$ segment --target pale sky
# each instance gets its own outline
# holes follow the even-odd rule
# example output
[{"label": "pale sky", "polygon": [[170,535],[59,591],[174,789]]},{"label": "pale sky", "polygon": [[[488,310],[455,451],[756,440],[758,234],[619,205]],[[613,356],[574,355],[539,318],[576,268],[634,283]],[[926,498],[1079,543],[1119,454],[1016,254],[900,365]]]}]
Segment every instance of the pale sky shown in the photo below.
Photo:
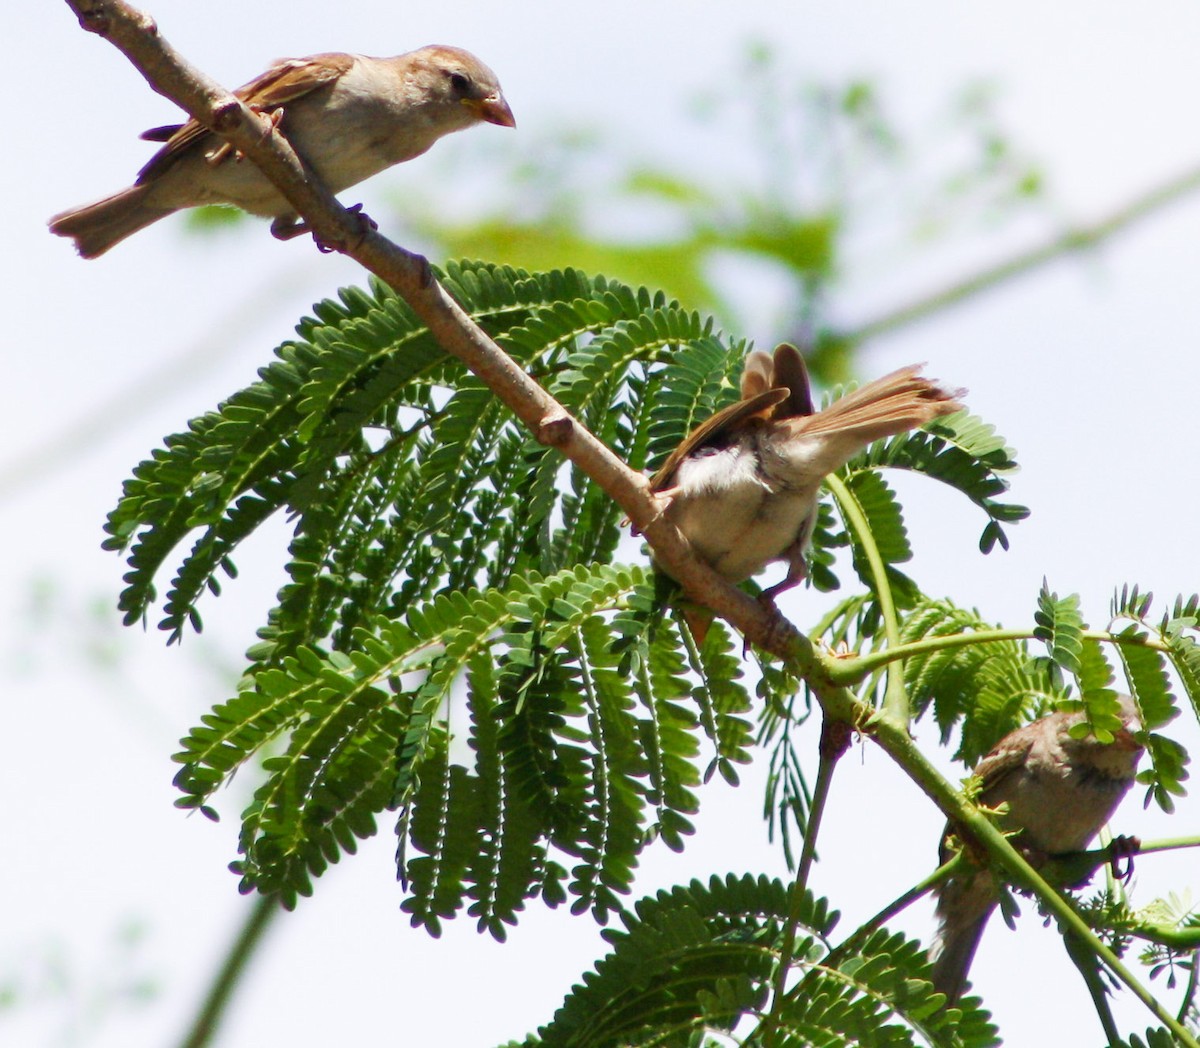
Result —
[{"label": "pale sky", "polygon": [[[170,219],[89,264],[44,229],[49,214],[126,185],[148,154],[136,133],[175,116],[109,45],[80,31],[65,4],[46,1],[9,13],[8,75],[31,89],[9,95],[5,289],[0,531],[6,538],[0,620],[7,671],[0,746],[0,837],[8,843],[0,881],[0,986],[16,979],[22,1005],[0,1016],[0,1044],[122,1047],[174,1044],[246,907],[227,869],[249,780],[220,795],[221,825],[174,811],[169,754],[199,715],[220,700],[279,582],[287,529],[271,527],[238,558],[243,578],[204,608],[207,632],[167,651],[157,631],[121,630],[115,606],[123,563],[99,549],[102,522],[132,467],[189,418],[249,381],[313,301],[362,278],[344,258],[318,255],[306,240],[277,244],[261,225],[198,243]],[[575,125],[605,128],[638,153],[719,176],[738,161],[683,118],[688,99],[729,73],[745,41],[767,39],[814,80],[872,76],[901,120],[926,121],[965,83],[983,78],[999,85],[1001,117],[1024,153],[1039,159],[1050,180],[1049,217],[945,248],[900,271],[858,273],[835,306],[839,318],[863,319],[1057,229],[1055,221],[1089,221],[1198,161],[1200,7],[1184,2],[1115,3],[807,2],[711,5],[613,0],[599,8],[543,3],[413,5],[215,0],[202,5],[164,1],[150,8],[167,38],[196,64],[233,87],[279,56],[335,49],[388,55],[434,41],[469,47],[497,71],[518,119],[517,137]],[[1092,625],[1103,625],[1112,588],[1132,581],[1168,600],[1197,588],[1194,408],[1199,377],[1200,195],[1081,260],[1065,262],[866,349],[864,378],[922,359],[1007,437],[1024,463],[1012,495],[1035,515],[1011,531],[1013,550],[980,558],[972,540],[983,521],[931,485],[903,485],[918,581],[1012,627],[1029,624],[1043,575],[1059,593],[1079,592]],[[551,1017],[566,991],[603,952],[593,921],[532,907],[502,948],[460,920],[437,943],[408,927],[395,879],[388,819],[377,837],[318,882],[316,895],[276,927],[221,1030],[221,1048],[338,1044],[489,1045],[520,1037]],[[833,893],[847,930],[933,869],[940,818],[877,749],[856,747],[841,767],[812,888]],[[993,921],[972,974],[1012,1045],[1099,1043],[1084,991],[1053,937],[1028,915],[1015,934]],[[641,893],[712,873],[785,870],[761,823],[761,767],[738,789],[708,788],[695,837],[681,857],[653,847],[643,856]],[[116,430],[73,435],[67,466],[44,450],[58,436],[164,364],[172,374],[120,406]],[[1191,796],[1165,821],[1129,797],[1113,827],[1148,838],[1195,833],[1200,812]],[[1195,860],[1177,856],[1138,862],[1135,904],[1170,889],[1197,888]],[[130,968],[153,979],[158,995],[143,1005],[107,999],[122,972],[120,934],[131,923],[143,928]],[[373,216],[436,169],[432,155],[380,176],[360,193]],[[463,163],[481,162],[505,130],[488,126],[458,137],[452,148]],[[784,606],[801,628],[817,619],[813,595],[798,591]],[[927,939],[933,928],[929,906],[907,912],[897,926]],[[1046,1030],[1044,1016],[1062,1000],[1083,1031]],[[108,651],[119,669],[108,674],[83,649]],[[1149,1020],[1127,1001],[1120,1010],[1141,1031]],[[1196,750],[1194,721],[1177,736]]]}]

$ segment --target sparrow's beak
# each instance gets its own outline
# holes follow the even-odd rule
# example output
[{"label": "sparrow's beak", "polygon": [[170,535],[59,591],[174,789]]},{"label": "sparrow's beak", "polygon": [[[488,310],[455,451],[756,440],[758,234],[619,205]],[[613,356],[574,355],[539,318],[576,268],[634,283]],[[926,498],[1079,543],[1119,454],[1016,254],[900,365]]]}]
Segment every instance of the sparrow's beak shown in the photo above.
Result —
[{"label": "sparrow's beak", "polygon": [[481,120],[502,126],[512,128],[516,126],[515,119],[507,102],[502,95],[497,93],[482,99],[475,99],[471,98],[463,99],[463,104],[474,111]]}]

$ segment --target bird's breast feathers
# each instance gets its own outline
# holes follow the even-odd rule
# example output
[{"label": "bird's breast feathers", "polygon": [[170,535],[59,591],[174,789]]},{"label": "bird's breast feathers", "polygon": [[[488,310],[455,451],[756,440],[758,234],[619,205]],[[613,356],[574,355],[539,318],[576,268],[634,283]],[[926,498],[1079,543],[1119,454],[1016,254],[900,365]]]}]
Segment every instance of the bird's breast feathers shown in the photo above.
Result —
[{"label": "bird's breast feathers", "polygon": [[740,581],[758,572],[765,564],[782,556],[796,541],[812,508],[812,494],[775,489],[763,474],[753,443],[744,439],[724,448],[707,447],[682,460],[671,481],[678,488],[667,514],[705,560],[730,581]]}]

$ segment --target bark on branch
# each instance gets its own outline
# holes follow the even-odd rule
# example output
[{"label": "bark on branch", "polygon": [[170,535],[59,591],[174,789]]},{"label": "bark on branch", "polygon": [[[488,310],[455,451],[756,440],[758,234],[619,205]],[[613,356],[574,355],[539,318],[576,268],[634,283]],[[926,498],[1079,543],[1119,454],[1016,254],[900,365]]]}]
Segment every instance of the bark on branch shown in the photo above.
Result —
[{"label": "bark on branch", "polygon": [[796,659],[800,669],[815,668],[809,642],[784,619],[724,580],[695,556],[679,530],[660,515],[646,478],[628,467],[526,373],[463,311],[432,276],[427,261],[365,226],[361,216],[348,211],[309,170],[270,120],[251,111],[228,91],[187,62],[161,36],[153,19],[121,0],[66,0],[85,30],[101,35],[120,50],[156,91],[225,138],[274,183],[324,246],[348,255],[395,290],[427,326],[441,347],[464,362],[517,416],[539,440],[558,449],[614,499],[653,548],[657,559],[679,580],[689,597],[715,610],[758,646],[780,657]]},{"label": "bark on branch", "polygon": [[[273,182],[323,245],[343,252],[391,286],[405,300],[445,350],[462,360],[518,417],[540,441],[557,448],[614,499],[692,598],[710,607],[762,648],[791,661],[821,699],[827,716],[855,724],[870,712],[832,681],[804,636],[782,618],[728,583],[693,555],[684,536],[660,515],[646,478],[630,469],[535,382],[475,324],[432,277],[427,260],[392,243],[345,208],[314,178],[270,120],[253,113],[230,93],[190,65],[162,39],[153,20],[121,0],[66,0],[86,30],[105,37],[129,59],[153,88],[225,138]],[[990,822],[930,765],[912,741],[906,725],[879,718],[862,726],[947,815],[968,827],[1019,882],[1031,887],[1055,915],[1089,944],[1166,1026],[1185,1044],[1198,1044],[1148,993]]]}]

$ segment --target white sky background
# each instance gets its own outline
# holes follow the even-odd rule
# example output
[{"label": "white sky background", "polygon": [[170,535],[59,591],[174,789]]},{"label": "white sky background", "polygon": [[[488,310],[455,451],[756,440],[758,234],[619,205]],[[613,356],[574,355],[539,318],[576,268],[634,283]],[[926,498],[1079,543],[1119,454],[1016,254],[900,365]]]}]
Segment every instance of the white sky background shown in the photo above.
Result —
[{"label": "white sky background", "polygon": [[[149,153],[136,132],[175,117],[111,46],[80,31],[65,5],[48,1],[10,11],[6,73],[25,88],[7,99],[0,285],[6,292],[0,425],[0,478],[32,463],[40,479],[0,490],[0,646],[6,669],[0,732],[0,984],[16,978],[24,1006],[0,1018],[0,1044],[172,1045],[247,907],[228,872],[246,780],[222,796],[220,826],[174,811],[169,753],[200,713],[227,694],[220,671],[236,666],[277,585],[287,532],[272,528],[237,558],[245,578],[205,605],[207,632],[167,651],[158,632],[119,631],[113,609],[123,564],[99,549],[102,522],[126,475],[164,436],[248,381],[314,300],[360,278],[347,260],[271,240],[264,225],[205,240],[187,239],[171,219],[88,264],[43,228],[49,214],[126,185]],[[532,3],[429,5],[161,1],[151,9],[167,39],[206,71],[234,87],[276,57],[338,48],[386,55],[434,41],[469,47],[498,71],[524,136],[577,123],[627,137],[629,151],[720,175],[734,160],[727,143],[703,141],[683,117],[688,99],[728,74],[746,41],[765,38],[814,79],[872,76],[901,122],[924,120],[967,82],[986,76],[1002,85],[1001,114],[1022,150],[1041,160],[1063,219],[1092,220],[1138,191],[1197,162],[1200,11],[1192,2],[1102,3],[773,3],[751,0],[716,7],[611,0],[588,19],[582,5]],[[1166,598],[1197,589],[1195,424],[1200,196],[1079,261],[1068,261],[866,349],[866,378],[914,360],[971,393],[967,401],[1017,447],[1024,465],[1013,492],[1035,515],[1011,531],[1013,551],[982,559],[954,521],[983,522],[929,485],[905,488],[917,579],[1011,626],[1029,623],[1042,575],[1061,593],[1080,591],[1089,620],[1102,624],[1113,586],[1134,581]],[[394,879],[387,819],[379,836],[317,883],[316,896],[276,927],[221,1030],[223,1048],[340,1043],[492,1045],[542,1024],[602,949],[592,920],[532,908],[502,948],[458,921],[438,943],[407,927]],[[850,928],[932,869],[940,819],[878,751],[857,746],[840,769],[813,890],[833,893]],[[973,973],[1012,1045],[1097,1043],[1101,1036],[1076,977],[1053,938],[1030,917],[1014,935],[994,920]],[[760,822],[760,776],[750,769],[743,790],[709,789],[696,836],[682,857],[654,847],[643,857],[644,892],[713,872],[783,871]],[[837,304],[840,317],[863,320],[1034,238],[1028,227],[853,286]],[[67,466],[40,458],[42,449],[129,385],[191,352],[193,364],[121,408],[114,433],[74,435]],[[103,1001],[121,974],[119,931],[132,921],[144,929],[131,970],[152,977],[159,994],[144,1007]],[[1145,814],[1131,796],[1115,828],[1149,837],[1195,833],[1199,810],[1191,797],[1170,822]],[[349,194],[375,215],[435,167],[425,157]],[[1194,857],[1140,861],[1137,902],[1167,887],[1196,886]],[[486,137],[514,133],[486,126],[453,143],[464,163],[488,155]],[[108,674],[79,652],[85,644],[115,651],[119,672]],[[1084,1029],[1046,1030],[1061,999]],[[899,925],[926,936],[932,915],[918,906]],[[816,617],[803,591],[787,607],[801,627]],[[1178,733],[1194,751],[1200,743],[1194,724]],[[51,590],[37,611],[36,580]]]}]

